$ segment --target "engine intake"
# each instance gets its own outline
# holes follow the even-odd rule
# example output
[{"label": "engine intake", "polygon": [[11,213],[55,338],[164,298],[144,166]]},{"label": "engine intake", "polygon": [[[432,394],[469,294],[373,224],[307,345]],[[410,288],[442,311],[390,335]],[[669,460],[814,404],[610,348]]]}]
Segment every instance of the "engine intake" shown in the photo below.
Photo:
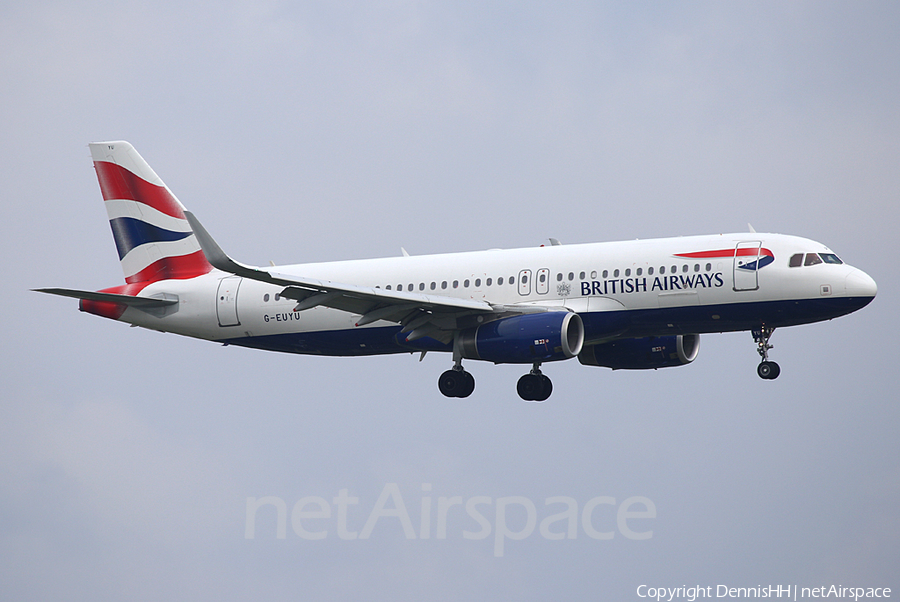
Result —
[{"label": "engine intake", "polygon": [[584,348],[578,356],[579,362],[584,365],[606,367],[614,369],[655,369],[665,367],[685,365],[695,360],[699,351],[699,334],[624,339]]},{"label": "engine intake", "polygon": [[536,361],[554,361],[568,359],[581,353],[584,339],[584,328],[580,316],[575,313],[560,311],[553,311],[535,314],[527,314],[500,319],[461,332],[459,336],[463,358],[486,360],[496,363],[532,363]]}]

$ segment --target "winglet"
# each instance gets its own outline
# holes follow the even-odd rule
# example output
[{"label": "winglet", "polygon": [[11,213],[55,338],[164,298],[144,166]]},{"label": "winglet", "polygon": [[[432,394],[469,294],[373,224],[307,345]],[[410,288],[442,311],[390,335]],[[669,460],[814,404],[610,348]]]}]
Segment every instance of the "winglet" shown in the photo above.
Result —
[{"label": "winglet", "polygon": [[218,269],[230,272],[237,264],[227,256],[221,248],[199,221],[190,211],[185,210],[184,213],[195,235],[208,262]]},{"label": "winglet", "polygon": [[232,259],[225,253],[192,212],[185,210],[184,213],[208,262],[217,269],[237,275],[253,279],[267,281],[272,277],[266,271],[242,264]]}]

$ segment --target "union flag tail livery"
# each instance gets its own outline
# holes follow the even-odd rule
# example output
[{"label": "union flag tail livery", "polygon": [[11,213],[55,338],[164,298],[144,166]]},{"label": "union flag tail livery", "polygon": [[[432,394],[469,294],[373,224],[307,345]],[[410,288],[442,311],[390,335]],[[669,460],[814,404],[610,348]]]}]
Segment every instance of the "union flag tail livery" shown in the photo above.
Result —
[{"label": "union flag tail livery", "polygon": [[301,354],[352,356],[435,351],[452,354],[453,366],[438,378],[438,388],[446,397],[468,397],[475,389],[475,379],[462,365],[464,359],[531,365],[530,371],[519,379],[516,392],[527,401],[546,401],[554,387],[540,366],[576,357],[581,364],[616,369],[653,369],[690,364],[698,357],[700,334],[751,330],[760,358],[756,373],[766,381],[779,377],[779,365],[768,359],[769,339],[776,328],[828,320],[859,310],[874,299],[878,287],[869,275],[847,264],[823,244],[801,237],[756,232],[617,242],[544,246],[518,249],[263,267],[245,265],[230,258],[128,142],[117,141],[89,144],[126,283],[96,292],[57,288],[34,290],[79,299],[83,311],[150,329],[246,347]]},{"label": "union flag tail livery", "polygon": [[193,278],[208,273],[212,268],[205,258],[184,214],[184,207],[159,177],[129,143],[122,141],[89,144],[91,153],[126,282],[130,284],[155,282],[160,280]]}]

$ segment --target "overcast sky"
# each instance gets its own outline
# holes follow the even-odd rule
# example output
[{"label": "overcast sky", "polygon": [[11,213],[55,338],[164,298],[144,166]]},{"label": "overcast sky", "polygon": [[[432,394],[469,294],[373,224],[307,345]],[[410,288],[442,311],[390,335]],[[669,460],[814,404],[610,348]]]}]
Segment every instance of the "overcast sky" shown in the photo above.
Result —
[{"label": "overcast sky", "polygon": [[[900,475],[896,381],[897,283],[894,252],[900,196],[900,5],[895,2],[561,3],[508,2],[52,2],[39,0],[0,7],[0,173],[4,196],[2,400],[0,422],[0,598],[7,600],[514,599],[635,600],[637,586],[841,585],[899,589]],[[756,230],[796,234],[820,241],[876,279],[879,297],[862,311],[832,322],[780,330],[771,339],[783,373],[776,382],[759,380],[751,334],[703,335],[698,360],[689,366],[648,372],[617,372],[565,362],[545,366],[555,392],[545,404],[522,403],[514,389],[523,367],[466,362],[478,385],[470,399],[444,399],[435,382],[452,361],[442,354],[352,359],[277,355],[150,332],[78,312],[76,301],[28,292],[44,285],[97,290],[123,281],[86,143],[111,139],[128,139],[233,257],[254,265],[371,257],[538,245],[551,236],[570,243]],[[280,540],[274,505],[258,510],[253,537],[247,538],[247,499],[269,496],[284,501],[288,514],[303,497],[327,501],[331,518],[296,518],[324,539],[304,540],[289,521]],[[568,508],[546,499],[574,499],[579,514],[574,539],[550,540],[541,533],[540,522]],[[361,533],[381,495],[390,495],[369,538],[341,539],[337,502],[342,490],[360,502],[347,508],[347,530]],[[617,525],[616,509],[631,497],[650,501],[657,517],[625,520],[627,528],[653,536],[630,540]],[[471,540],[483,527],[460,504],[449,509],[445,539],[436,534],[439,497],[476,503],[492,532]],[[538,526],[525,539],[496,539],[503,498],[509,531],[525,531],[531,502]],[[593,528],[614,537],[593,540],[579,518],[594,499]],[[402,519],[388,514],[402,499],[417,537],[408,540]],[[431,505],[429,539],[420,539],[423,502]],[[567,533],[562,519],[549,532]]]}]

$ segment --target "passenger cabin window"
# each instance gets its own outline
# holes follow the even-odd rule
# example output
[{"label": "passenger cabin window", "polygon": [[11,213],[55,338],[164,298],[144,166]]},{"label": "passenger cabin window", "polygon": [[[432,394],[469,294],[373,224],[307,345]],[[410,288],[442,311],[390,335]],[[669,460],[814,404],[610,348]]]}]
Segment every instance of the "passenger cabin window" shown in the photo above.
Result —
[{"label": "passenger cabin window", "polygon": [[806,266],[816,265],[817,264],[822,263],[822,259],[815,253],[807,253],[806,258],[804,264]]}]

